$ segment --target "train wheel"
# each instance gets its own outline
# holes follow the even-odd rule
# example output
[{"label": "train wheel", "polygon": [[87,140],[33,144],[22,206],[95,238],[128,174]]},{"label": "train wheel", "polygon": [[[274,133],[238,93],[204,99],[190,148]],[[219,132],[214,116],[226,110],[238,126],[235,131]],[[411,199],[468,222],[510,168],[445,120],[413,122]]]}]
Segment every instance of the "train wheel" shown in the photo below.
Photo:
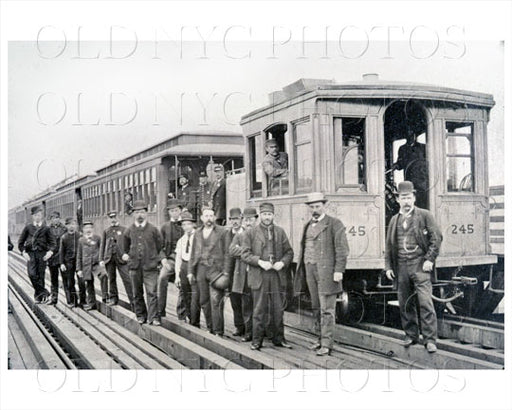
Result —
[{"label": "train wheel", "polygon": [[357,292],[351,291],[345,292],[338,296],[336,306],[336,322],[346,324],[354,324],[362,321],[366,313],[366,307],[363,295]]}]

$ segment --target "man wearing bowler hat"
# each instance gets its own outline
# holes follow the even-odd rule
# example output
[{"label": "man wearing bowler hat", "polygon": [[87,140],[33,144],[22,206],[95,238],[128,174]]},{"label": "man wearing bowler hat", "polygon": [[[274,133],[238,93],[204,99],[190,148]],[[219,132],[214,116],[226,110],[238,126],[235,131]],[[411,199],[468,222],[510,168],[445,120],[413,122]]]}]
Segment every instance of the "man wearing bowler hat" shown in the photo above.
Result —
[{"label": "man wearing bowler hat", "polygon": [[253,313],[253,337],[251,349],[259,350],[262,346],[266,323],[265,316],[269,316],[273,345],[288,348],[292,348],[285,340],[283,318],[284,304],[282,290],[286,283],[288,269],[293,259],[293,250],[283,229],[274,225],[274,206],[270,203],[261,203],[260,208],[260,216],[261,220],[258,225],[244,233],[242,239],[242,261],[249,265],[248,278],[248,283],[253,293],[254,306]]},{"label": "man wearing bowler hat", "polygon": [[[413,183],[409,181],[403,181],[398,184],[397,200],[400,206],[399,213],[393,216],[389,224],[386,241],[386,276],[391,280],[398,278],[398,299],[402,326],[406,334],[404,341],[406,347],[419,342],[419,336],[420,332],[418,324],[417,305],[419,305],[423,342],[429,353],[434,353],[437,349],[436,345],[437,333],[437,320],[432,299],[432,291],[431,274],[433,270],[435,260],[438,255],[442,240],[442,235],[430,211],[415,206],[415,191]],[[413,297],[416,292],[417,298]]]},{"label": "man wearing bowler hat", "polygon": [[320,356],[328,355],[332,349],[334,341],[335,309],[337,295],[343,291],[342,282],[349,252],[349,248],[344,225],[340,220],[325,213],[325,206],[327,199],[323,193],[313,193],[308,195],[306,202],[313,217],[304,226],[301,242],[301,250],[295,282],[296,285],[302,283],[305,274],[307,286],[311,297],[311,303],[316,323],[316,328],[320,330],[318,341],[311,346],[311,350],[316,350],[316,354]]},{"label": "man wearing bowler hat", "polygon": [[55,237],[51,233],[50,228],[45,224],[43,214],[43,209],[38,206],[31,207],[31,214],[33,222],[26,225],[23,229],[18,241],[18,248],[27,261],[27,269],[29,277],[34,288],[34,298],[36,303],[43,303],[47,301],[48,296],[48,292],[45,288],[45,273],[47,262],[53,254],[57,253],[57,245]]},{"label": "man wearing bowler hat", "polygon": [[[64,277],[60,271],[60,261],[58,251],[48,260],[48,265],[50,273],[51,285],[51,295],[47,303],[50,305],[54,305],[58,302],[59,279],[59,274],[61,274],[63,285],[65,281]],[[57,248],[58,250],[60,247],[60,241],[62,236],[67,230],[60,220],[60,214],[57,210],[50,213],[50,230],[55,239]]]},{"label": "man wearing bowler hat", "polygon": [[105,266],[108,276],[108,305],[112,306],[118,304],[119,298],[118,293],[116,271],[118,271],[126,291],[132,309],[133,311],[133,291],[126,262],[121,259],[124,253],[123,244],[123,237],[127,228],[119,224],[117,210],[110,210],[107,215],[109,219],[110,226],[104,230],[102,237],[100,249],[100,265]]},{"label": "man wearing bowler hat", "polygon": [[211,194],[211,202],[215,213],[216,221],[217,225],[224,225],[226,221],[226,183],[224,177],[224,169],[222,165],[218,164],[214,167],[215,175],[215,180],[212,185]]},{"label": "man wearing bowler hat", "polygon": [[[157,285],[158,277],[158,265],[163,256],[163,240],[160,232],[157,228],[147,221],[147,203],[141,199],[134,202],[133,213],[135,219],[133,224],[129,227],[124,235],[124,253],[122,259],[128,263],[130,277],[134,294],[134,298],[135,314],[140,325],[147,321],[151,324],[157,326],[161,325],[158,307]],[[147,298],[147,307],[144,298],[144,289],[145,287]]]},{"label": "man wearing bowler hat", "polygon": [[[163,224],[160,230],[163,241],[163,250],[164,256],[161,261],[161,268],[158,279],[158,308],[160,317],[166,317],[166,309],[168,286],[169,281],[175,283],[176,274],[175,270],[176,250],[176,246],[178,241],[183,234],[183,230],[180,225],[180,217],[182,210],[182,202],[176,199],[170,198],[167,203],[167,208],[170,220]],[[186,313],[183,298],[183,292],[180,288],[177,305],[177,313],[180,320],[186,320]]]}]

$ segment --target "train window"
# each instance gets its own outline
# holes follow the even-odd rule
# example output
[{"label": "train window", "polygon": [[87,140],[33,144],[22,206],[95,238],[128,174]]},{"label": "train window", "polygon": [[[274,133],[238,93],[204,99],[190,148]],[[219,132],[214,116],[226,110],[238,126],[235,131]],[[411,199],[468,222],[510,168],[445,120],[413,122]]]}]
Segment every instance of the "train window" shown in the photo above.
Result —
[{"label": "train window", "polygon": [[293,133],[295,153],[295,186],[297,192],[310,192],[312,189],[313,161],[313,155],[311,134],[311,124],[309,120],[300,122],[293,124]]},{"label": "train window", "polygon": [[446,122],[445,130],[446,140],[446,174],[447,178],[446,185],[448,192],[474,192],[474,179],[473,174],[474,158],[473,135],[473,124],[461,122]]},{"label": "train window", "polygon": [[262,145],[261,134],[258,134],[248,137],[249,155],[250,171],[250,177],[251,197],[262,197],[262,168],[261,164],[263,157],[263,150]]},{"label": "train window", "polygon": [[365,118],[360,118],[342,117],[344,118],[334,118],[334,136],[335,158],[335,177],[336,189],[343,187],[359,187],[360,190],[366,191],[366,167],[365,144]]},{"label": "train window", "polygon": [[152,167],[151,170],[151,182],[155,182],[156,180],[156,167]]}]

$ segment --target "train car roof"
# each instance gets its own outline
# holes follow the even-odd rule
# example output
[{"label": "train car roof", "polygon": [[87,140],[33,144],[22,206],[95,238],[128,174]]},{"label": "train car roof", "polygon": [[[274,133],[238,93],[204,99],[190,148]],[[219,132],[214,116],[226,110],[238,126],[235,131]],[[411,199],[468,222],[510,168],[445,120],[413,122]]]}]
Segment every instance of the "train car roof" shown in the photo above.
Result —
[{"label": "train car roof", "polygon": [[411,98],[423,100],[443,101],[465,105],[472,105],[487,108],[493,107],[495,102],[491,94],[420,83],[396,81],[380,81],[377,74],[365,74],[362,81],[355,81],[338,83],[333,79],[300,79],[286,86],[281,90],[269,93],[269,104],[242,116],[241,124],[251,121],[252,117],[270,109],[274,111],[286,108],[291,103],[305,101],[312,98],[341,99],[378,99]]}]

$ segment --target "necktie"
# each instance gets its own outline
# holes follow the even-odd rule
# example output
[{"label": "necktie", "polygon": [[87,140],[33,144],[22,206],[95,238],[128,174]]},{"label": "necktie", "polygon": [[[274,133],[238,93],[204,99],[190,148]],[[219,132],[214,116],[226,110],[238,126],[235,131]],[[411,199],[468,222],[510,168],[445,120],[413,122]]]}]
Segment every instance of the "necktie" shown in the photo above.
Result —
[{"label": "necktie", "polygon": [[190,247],[190,243],[191,233],[188,233],[186,248],[185,253],[189,253]]}]

